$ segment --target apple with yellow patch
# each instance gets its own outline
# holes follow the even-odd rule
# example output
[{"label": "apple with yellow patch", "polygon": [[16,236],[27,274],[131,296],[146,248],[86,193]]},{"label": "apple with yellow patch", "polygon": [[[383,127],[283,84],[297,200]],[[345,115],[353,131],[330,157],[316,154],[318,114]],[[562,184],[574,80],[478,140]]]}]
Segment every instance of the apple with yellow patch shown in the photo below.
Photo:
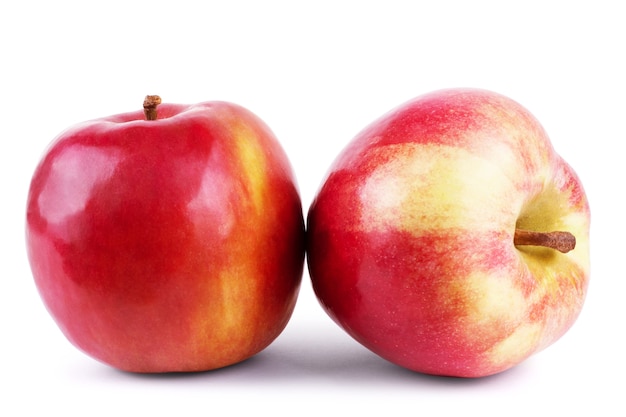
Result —
[{"label": "apple with yellow patch", "polygon": [[288,158],[270,128],[253,113],[237,104],[215,101],[189,105],[162,103],[158,96],[147,96],[144,109],[86,122],[68,129],[56,138],[35,169],[28,194],[26,232],[27,248],[34,279],[46,307],[69,340],[88,355],[118,369],[135,372],[184,372],[209,370],[241,362],[267,347],[283,331],[295,306],[304,264],[304,222],[300,197]]},{"label": "apple with yellow patch", "polygon": [[473,89],[447,89],[421,96],[387,113],[358,134],[335,160],[308,212],[308,264],[314,290],[326,312],[355,339],[379,355],[396,364],[422,373],[463,377],[481,377],[507,370],[557,340],[571,327],[583,307],[589,280],[589,205],[581,182],[570,166],[555,152],[542,126],[525,108],[509,98],[492,92]]}]

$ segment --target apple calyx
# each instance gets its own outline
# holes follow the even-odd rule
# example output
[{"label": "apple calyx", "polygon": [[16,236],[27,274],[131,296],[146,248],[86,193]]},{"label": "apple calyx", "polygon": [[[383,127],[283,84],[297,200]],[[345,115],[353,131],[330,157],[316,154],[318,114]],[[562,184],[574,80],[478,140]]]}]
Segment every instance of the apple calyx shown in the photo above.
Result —
[{"label": "apple calyx", "polygon": [[157,120],[157,107],[162,101],[159,95],[147,95],[144,100],[143,104],[144,112],[146,120],[150,121]]},{"label": "apple calyx", "polygon": [[566,253],[574,249],[576,245],[576,239],[574,235],[568,232],[563,231],[543,232],[538,232],[519,229],[516,228],[514,236],[514,245],[524,245],[541,246],[557,250],[562,253]]}]

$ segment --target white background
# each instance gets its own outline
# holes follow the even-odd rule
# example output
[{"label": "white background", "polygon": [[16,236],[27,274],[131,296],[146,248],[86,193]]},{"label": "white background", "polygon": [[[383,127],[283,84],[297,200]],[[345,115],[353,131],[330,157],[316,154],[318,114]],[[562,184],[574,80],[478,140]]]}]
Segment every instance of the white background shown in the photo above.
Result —
[{"label": "white background", "polygon": [[[2,270],[0,288],[1,415],[38,415],[61,412],[67,415],[148,415],[153,412],[181,415],[241,415],[262,412],[275,415],[296,415],[307,412],[334,416],[367,412],[389,415],[448,415],[478,411],[484,415],[565,415],[569,412],[599,415],[626,415],[623,398],[625,293],[624,160],[626,108],[626,13],[619,1],[527,1],[523,2],[449,1],[205,1],[55,1],[4,1],[0,7],[0,162],[2,191],[0,237]],[[365,350],[331,322],[315,300],[306,271],[295,315],[282,335],[265,351],[243,364],[212,372],[175,376],[141,376],[118,372],[85,356],[67,342],[45,310],[33,284],[24,249],[24,210],[29,179],[45,147],[61,130],[80,121],[138,109],[145,94],[159,94],[168,102],[191,103],[216,99],[236,102],[252,110],[270,125],[287,151],[297,174],[305,212],[333,158],[360,129],[386,111],[415,96],[435,89],[460,86],[479,87],[498,91],[524,104],[543,124],[560,154],[576,169],[587,190],[592,210],[592,273],[589,296],[578,322],[560,341],[510,371],[489,378],[466,380],[424,376],[395,367]]]}]

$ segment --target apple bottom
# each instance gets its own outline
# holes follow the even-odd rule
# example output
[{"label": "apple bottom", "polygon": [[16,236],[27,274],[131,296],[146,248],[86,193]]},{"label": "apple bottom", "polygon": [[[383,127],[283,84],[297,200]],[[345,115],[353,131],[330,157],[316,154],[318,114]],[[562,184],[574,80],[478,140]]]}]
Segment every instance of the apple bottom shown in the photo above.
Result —
[{"label": "apple bottom", "polygon": [[[240,260],[222,253],[222,261],[182,264],[171,274],[136,276],[133,280],[131,271],[120,272],[118,277],[104,281],[97,276],[89,266],[98,263],[94,260],[77,263],[75,256],[62,256],[67,250],[59,250],[59,246],[34,231],[30,237],[34,254],[40,261],[33,264],[36,283],[48,309],[69,341],[91,357],[121,370],[132,372],[185,372],[202,371],[224,367],[251,357],[269,345],[281,332],[287,324],[296,303],[302,266],[297,255],[288,261],[280,261],[265,253],[244,251]],[[299,249],[297,233],[293,237],[285,240],[284,244]],[[149,269],[138,261],[138,270]],[[246,261],[244,254],[257,254]],[[287,246],[277,245],[288,252]]]},{"label": "apple bottom", "polygon": [[[329,315],[355,339],[380,356],[396,364],[421,373],[463,377],[481,377],[504,371],[556,340],[572,325],[581,309],[585,292],[583,271],[563,255],[547,249],[527,252],[516,249],[509,234],[493,232],[473,233],[471,238],[464,236],[464,231],[452,230],[431,236],[416,236],[404,231],[373,232],[317,231],[310,238],[314,245],[309,253],[312,283],[316,294]],[[539,276],[533,258],[542,257],[543,275]]]}]

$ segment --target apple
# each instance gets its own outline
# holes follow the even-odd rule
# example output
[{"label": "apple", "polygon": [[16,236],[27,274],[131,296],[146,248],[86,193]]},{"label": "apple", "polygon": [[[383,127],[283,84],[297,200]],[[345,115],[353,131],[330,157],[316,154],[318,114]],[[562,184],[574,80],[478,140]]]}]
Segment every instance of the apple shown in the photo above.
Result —
[{"label": "apple", "polygon": [[291,316],[298,294],[304,266],[304,220],[299,192],[288,158],[271,130],[255,115],[241,106],[219,101],[187,105],[161,103],[159,96],[147,96],[144,110],[116,115],[76,125],[58,136],[43,156],[32,177],[27,202],[26,233],[28,255],[36,286],[49,312],[71,343],[92,357],[119,370],[144,373],[205,371],[240,362],[264,349],[281,333]]},{"label": "apple", "polygon": [[572,326],[583,306],[589,280],[589,205],[581,182],[570,166],[555,152],[542,126],[526,109],[513,100],[493,92],[475,89],[447,89],[420,96],[388,112],[359,133],[336,158],[314,199],[307,216],[307,262],[315,294],[330,317],[360,343],[386,360],[420,373],[458,377],[481,377],[505,371],[556,341]]}]

